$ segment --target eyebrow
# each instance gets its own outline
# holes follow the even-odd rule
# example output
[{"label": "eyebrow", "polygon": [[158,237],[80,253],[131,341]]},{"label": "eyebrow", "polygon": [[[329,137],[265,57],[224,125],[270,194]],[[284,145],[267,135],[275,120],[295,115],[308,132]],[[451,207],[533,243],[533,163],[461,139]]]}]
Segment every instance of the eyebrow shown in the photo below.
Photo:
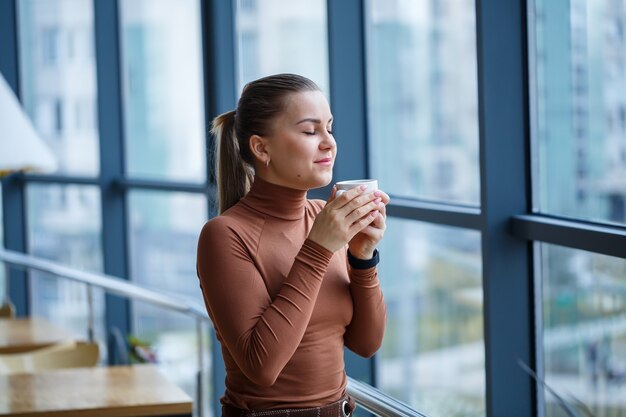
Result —
[{"label": "eyebrow", "polygon": [[[320,124],[322,123],[320,119],[310,118],[305,118],[296,123],[296,125],[307,122],[311,122],[313,123]],[[330,124],[333,120],[332,116],[329,120],[329,122]]]}]

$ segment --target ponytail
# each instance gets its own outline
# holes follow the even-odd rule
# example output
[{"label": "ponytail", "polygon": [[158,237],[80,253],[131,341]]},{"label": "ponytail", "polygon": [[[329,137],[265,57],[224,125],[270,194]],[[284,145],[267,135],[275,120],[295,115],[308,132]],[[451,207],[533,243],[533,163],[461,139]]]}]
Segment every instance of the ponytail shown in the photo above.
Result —
[{"label": "ponytail", "polygon": [[249,191],[254,175],[254,170],[252,166],[244,161],[241,155],[239,143],[236,136],[235,129],[235,110],[221,114],[213,120],[212,133],[216,139],[217,155],[217,178],[219,215],[235,204]]}]

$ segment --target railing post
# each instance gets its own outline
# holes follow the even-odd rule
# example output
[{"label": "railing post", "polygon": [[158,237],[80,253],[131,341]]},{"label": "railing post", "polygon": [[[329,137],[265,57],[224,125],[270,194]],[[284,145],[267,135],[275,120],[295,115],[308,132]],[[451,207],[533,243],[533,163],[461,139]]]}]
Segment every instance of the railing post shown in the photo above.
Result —
[{"label": "railing post", "polygon": [[199,417],[203,417],[205,413],[205,401],[206,395],[205,391],[206,389],[204,381],[205,381],[205,362],[204,358],[205,352],[204,340],[203,323],[203,319],[197,316],[196,321],[197,347],[198,351],[198,356],[197,389],[197,414]]},{"label": "railing post", "polygon": [[93,343],[95,339],[95,320],[94,316],[93,295],[93,286],[87,283],[86,288],[87,292],[88,314],[88,340]]}]

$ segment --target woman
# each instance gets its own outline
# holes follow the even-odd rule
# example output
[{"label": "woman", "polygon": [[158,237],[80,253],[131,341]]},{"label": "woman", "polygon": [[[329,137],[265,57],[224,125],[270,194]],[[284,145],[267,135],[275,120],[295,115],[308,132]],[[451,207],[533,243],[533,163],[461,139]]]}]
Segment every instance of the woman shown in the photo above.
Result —
[{"label": "woman", "polygon": [[222,114],[214,120],[213,131],[218,141],[218,189],[220,214],[205,225],[199,237],[197,260],[198,274],[208,312],[214,324],[226,367],[226,391],[222,399],[222,415],[238,417],[272,411],[270,416],[326,416],[349,415],[355,403],[347,397],[343,355],[344,345],[359,355],[370,357],[380,346],[385,328],[386,310],[377,275],[378,254],[376,248],[385,231],[385,205],[390,198],[381,191],[366,193],[360,188],[350,190],[336,197],[334,187],[328,202],[306,199],[307,190],[330,184],[337,148],[332,133],[332,117],[326,98],[311,80],[292,74],[280,74],[259,79],[246,85],[235,110]]}]

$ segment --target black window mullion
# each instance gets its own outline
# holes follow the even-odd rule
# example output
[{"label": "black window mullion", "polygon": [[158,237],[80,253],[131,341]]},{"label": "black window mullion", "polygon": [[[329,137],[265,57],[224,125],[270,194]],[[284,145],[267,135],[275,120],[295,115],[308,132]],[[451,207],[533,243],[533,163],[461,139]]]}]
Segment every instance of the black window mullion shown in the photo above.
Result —
[{"label": "black window mullion", "polygon": [[[104,273],[129,280],[128,240],[125,191],[114,184],[124,176],[124,157],[122,107],[121,53],[118,0],[93,0],[95,25],[95,46],[97,73],[98,117],[100,152],[100,185],[102,205],[102,230],[104,265]],[[105,316],[107,333],[114,327],[120,330],[122,335],[132,333],[130,301],[116,295],[106,294],[105,303]],[[109,360],[114,359],[110,352],[115,352],[115,343],[109,339]]]},{"label": "black window mullion", "polygon": [[[333,182],[350,179],[367,178],[368,172],[368,155],[366,105],[364,2],[357,0],[347,0],[337,1],[327,0],[330,102],[335,122],[333,129],[338,145],[338,152],[333,174]],[[345,348],[346,371],[352,377],[375,385],[375,359],[364,359]],[[328,196],[329,186],[324,189],[314,190],[310,193],[311,197],[326,199]]]},{"label": "black window mullion", "polygon": [[97,177],[89,177],[67,176],[55,174],[19,174],[21,180],[26,183],[50,183],[68,185],[68,184],[89,185],[97,186],[101,183]]},{"label": "black window mullion", "polygon": [[511,222],[511,230],[514,235],[520,238],[529,240],[549,243],[592,252],[626,259],[626,227],[615,225],[606,225],[583,221],[559,218],[535,214],[514,216]]},{"label": "black window mullion", "polygon": [[[236,86],[236,78],[237,70],[235,54],[235,0],[217,1],[201,0],[201,27],[203,42],[205,106],[207,133],[207,182],[211,184],[215,183],[214,163],[212,150],[214,145],[211,137],[208,133],[213,118],[222,113],[234,109],[237,101]],[[212,370],[211,379],[212,393],[211,403],[214,415],[220,415],[221,411],[220,398],[225,388],[224,380],[226,374],[219,343],[214,330],[211,330],[211,355]],[[216,195],[214,185],[208,192],[208,217],[216,216]]]},{"label": "black window mullion", "polygon": [[392,196],[390,204],[387,207],[387,213],[389,216],[449,226],[459,227],[478,230],[482,230],[483,223],[480,209],[475,207],[470,207],[449,205],[441,203],[435,203],[413,200]]},{"label": "black window mullion", "polygon": [[487,417],[510,415],[530,417],[536,415],[536,391],[532,378],[521,369],[518,359],[535,369],[534,307],[532,269],[532,249],[530,244],[511,235],[507,226],[511,216],[527,212],[530,206],[529,162],[529,139],[525,1],[513,0],[476,0],[480,139],[481,207],[483,220],[482,241],[483,271]]},{"label": "black window mullion", "polygon": [[[14,175],[2,180],[2,191],[4,242],[5,248],[23,253],[27,252],[25,188],[23,182],[19,180],[19,176]],[[8,0],[0,2],[0,54],[0,71],[13,92],[19,97],[19,63],[17,9],[17,0]],[[26,271],[13,268],[7,270],[6,278],[9,291],[7,295],[15,306],[18,317],[30,315],[29,285]],[[15,138],[6,138],[5,140],[20,140]]]},{"label": "black window mullion", "polygon": [[366,100],[364,10],[364,2],[357,0],[348,0],[336,1],[328,0],[327,5],[328,23],[329,77],[331,106],[335,122],[334,130],[339,150],[334,170],[334,181],[362,178],[366,178],[368,171]]}]

